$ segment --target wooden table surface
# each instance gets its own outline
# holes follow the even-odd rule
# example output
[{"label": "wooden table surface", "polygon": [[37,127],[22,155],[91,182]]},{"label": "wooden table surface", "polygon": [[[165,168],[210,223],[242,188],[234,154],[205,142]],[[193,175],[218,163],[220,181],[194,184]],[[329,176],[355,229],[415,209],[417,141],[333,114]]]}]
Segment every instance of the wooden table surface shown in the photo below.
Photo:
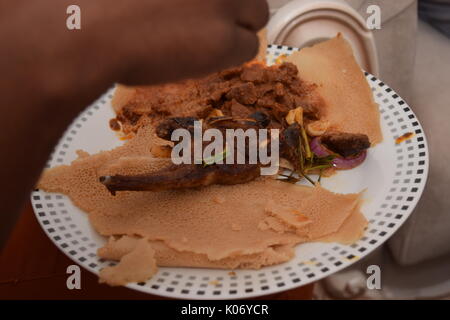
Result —
[{"label": "wooden table surface", "polygon": [[[66,268],[74,263],[54,245],[41,228],[34,215],[31,204],[27,204],[0,256],[0,299],[122,299],[135,299],[146,300],[167,299],[157,296],[143,293],[123,287],[113,287],[103,284],[99,284],[97,276],[82,268],[81,275],[81,290],[69,290],[66,286],[66,280],[69,275],[66,272]],[[265,296],[257,299],[303,300],[312,298],[313,284],[272,295]]]}]

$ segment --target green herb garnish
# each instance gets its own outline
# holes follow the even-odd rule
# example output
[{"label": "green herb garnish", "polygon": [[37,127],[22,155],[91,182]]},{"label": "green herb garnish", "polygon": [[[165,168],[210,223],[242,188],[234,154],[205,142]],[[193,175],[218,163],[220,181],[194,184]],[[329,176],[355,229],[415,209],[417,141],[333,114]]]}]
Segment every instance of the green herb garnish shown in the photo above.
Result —
[{"label": "green herb garnish", "polygon": [[287,178],[282,180],[286,182],[293,183],[299,182],[303,177],[311,183],[311,184],[316,185],[316,183],[306,173],[319,170],[319,177],[317,183],[321,181],[323,170],[333,167],[333,161],[336,156],[332,155],[320,158],[315,155],[310,148],[309,139],[305,129],[302,125],[299,125],[300,135],[298,150],[298,166],[294,173],[298,174],[299,178],[292,177],[292,172],[290,176],[282,175],[280,176]]}]

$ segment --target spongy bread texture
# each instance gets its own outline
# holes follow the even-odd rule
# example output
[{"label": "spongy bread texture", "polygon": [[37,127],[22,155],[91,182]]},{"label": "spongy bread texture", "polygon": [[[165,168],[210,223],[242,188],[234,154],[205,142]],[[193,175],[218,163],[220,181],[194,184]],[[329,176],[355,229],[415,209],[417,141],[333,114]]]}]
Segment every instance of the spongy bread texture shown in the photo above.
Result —
[{"label": "spongy bread texture", "polygon": [[361,69],[355,59],[350,45],[340,33],[337,37],[309,48],[305,48],[287,57],[286,61],[294,63],[298,67],[300,77],[304,80],[317,84],[317,89],[325,104],[321,120],[329,120],[331,128],[344,132],[366,134],[373,145],[382,142],[382,135],[378,107],[374,101],[372,92]]},{"label": "spongy bread texture", "polygon": [[[182,190],[158,192],[120,192],[113,197],[98,180],[101,174],[115,172],[125,174],[148,173],[168,165],[165,160],[153,158],[150,151],[152,145],[160,143],[149,125],[139,131],[135,137],[116,149],[92,155],[81,152],[80,157],[69,166],[59,166],[44,172],[37,187],[46,191],[63,193],[69,196],[75,204],[89,215],[90,222],[100,234],[118,239],[124,236],[143,239],[152,250],[141,245],[138,252],[144,255],[150,271],[144,272],[140,261],[135,273],[130,274],[130,266],[135,260],[135,245],[124,246],[121,242],[111,240],[99,253],[101,257],[119,259],[123,262],[100,273],[101,280],[115,286],[130,281],[144,281],[155,272],[153,264],[160,266],[184,266],[222,268],[257,268],[286,261],[294,256],[294,245],[330,236],[348,242],[358,240],[367,223],[359,209],[360,194],[336,194],[319,187],[302,187],[266,178],[261,178],[250,183],[231,186],[211,186],[196,190]],[[352,227],[344,229],[345,223],[353,213],[360,217]],[[154,261],[149,257],[153,251]]]}]

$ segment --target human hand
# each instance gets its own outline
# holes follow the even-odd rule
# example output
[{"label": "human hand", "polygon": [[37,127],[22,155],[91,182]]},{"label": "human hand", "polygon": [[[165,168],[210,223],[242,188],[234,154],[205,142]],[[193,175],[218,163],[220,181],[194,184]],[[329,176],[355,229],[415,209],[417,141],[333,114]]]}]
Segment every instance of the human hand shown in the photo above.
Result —
[{"label": "human hand", "polygon": [[[119,1],[97,0],[46,0],[36,1],[16,0],[0,2],[0,96],[2,100],[0,110],[3,120],[2,127],[4,134],[0,138],[0,148],[8,153],[0,162],[0,180],[5,181],[0,187],[0,194],[6,195],[2,201],[2,229],[8,229],[14,221],[14,216],[32,188],[51,150],[65,128],[79,112],[115,82],[131,85],[154,84],[199,76],[245,62],[256,55],[258,47],[256,32],[265,25],[268,18],[268,8],[265,0],[135,0]],[[81,30],[70,30],[66,27],[67,7],[75,2],[81,9]]]}]

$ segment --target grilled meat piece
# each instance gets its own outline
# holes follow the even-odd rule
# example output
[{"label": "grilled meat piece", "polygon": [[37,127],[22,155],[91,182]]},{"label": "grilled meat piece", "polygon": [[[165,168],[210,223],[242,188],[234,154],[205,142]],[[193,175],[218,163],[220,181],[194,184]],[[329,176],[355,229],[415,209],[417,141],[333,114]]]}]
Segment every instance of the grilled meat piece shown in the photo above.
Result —
[{"label": "grilled meat piece", "polygon": [[284,130],[282,132],[280,136],[280,156],[290,161],[296,169],[300,158],[299,151],[300,153],[300,127],[296,122]]},{"label": "grilled meat piece", "polygon": [[[268,115],[262,112],[256,112],[243,119],[235,118],[227,116],[207,118],[202,126],[204,130],[209,128],[226,129],[236,129],[240,128],[245,129],[254,128],[252,129],[265,128],[270,124],[270,119]],[[170,118],[162,122],[157,126],[156,131],[157,136],[165,140],[171,141],[171,137],[174,130],[182,128],[188,130],[193,136],[194,130],[194,122],[200,119],[193,117],[176,117],[174,118]]]},{"label": "grilled meat piece", "polygon": [[201,165],[174,165],[149,175],[126,176],[120,175],[99,177],[101,181],[114,196],[117,191],[159,191],[201,187],[214,184],[225,185],[242,184],[253,180],[260,176],[260,166],[245,164],[237,165],[215,164],[204,167]]},{"label": "grilled meat piece", "polygon": [[[237,164],[235,160],[233,164],[221,164],[213,163],[208,165],[200,164],[187,164],[173,165],[148,175],[127,176],[121,175],[100,177],[100,182],[104,184],[113,195],[117,191],[157,191],[200,187],[215,184],[239,184],[248,182],[257,178],[260,174],[261,164]],[[322,143],[331,150],[345,157],[357,154],[371,146],[366,135],[332,132],[322,135]],[[231,128],[236,129],[263,128],[267,127],[271,120],[265,113],[257,112],[244,119],[237,119],[225,116],[206,119],[203,124],[203,129],[214,128],[221,130],[225,137],[225,130]],[[300,144],[300,126],[296,122],[280,132],[280,155],[291,162],[296,170],[299,163],[301,149]],[[169,141],[173,131],[179,128],[183,128],[193,132],[194,121],[199,119],[189,117],[184,118],[172,118],[161,122],[156,131],[158,136]],[[246,145],[245,156],[248,163],[248,145]],[[236,161],[238,151],[235,144],[234,156]]]},{"label": "grilled meat piece", "polygon": [[170,118],[160,123],[156,129],[157,136],[165,140],[171,141],[171,137],[174,130],[181,128],[188,130],[192,135],[194,132],[194,122],[199,120],[198,118],[190,117],[173,117],[175,118]]},{"label": "grilled meat piece", "polygon": [[214,109],[220,109],[225,116],[242,117],[257,111],[262,111],[269,115],[275,128],[281,126],[285,115],[291,110],[301,106],[304,110],[304,118],[311,120],[320,119],[320,112],[323,102],[314,85],[303,81],[299,78],[297,68],[292,63],[284,63],[280,65],[268,66],[257,63],[251,63],[239,67],[212,74],[200,79],[188,80],[178,83],[136,88],[134,97],[117,111],[116,121],[120,123],[120,128],[124,133],[137,132],[142,125],[149,121],[156,126],[169,117],[192,117],[205,118]]},{"label": "grilled meat piece", "polygon": [[370,148],[371,144],[366,134],[358,134],[335,132],[328,132],[321,136],[321,143],[327,147],[330,150],[344,157],[354,156],[367,149]]},{"label": "grilled meat piece", "polygon": [[248,82],[231,87],[227,94],[226,93],[226,98],[230,100],[234,99],[238,102],[244,105],[251,105],[255,103],[257,99],[256,89],[255,85],[251,82]]},{"label": "grilled meat piece", "polygon": [[[237,164],[237,160],[233,164],[187,164],[173,165],[148,175],[124,176],[125,175],[105,176],[100,177],[100,182],[105,185],[113,195],[117,191],[160,191],[174,189],[179,189],[200,187],[215,184],[236,184],[245,183],[255,179],[260,175],[260,164],[247,164],[248,160],[248,145],[246,144],[245,152],[246,160],[246,164]],[[202,129],[215,128],[221,130],[225,138],[225,129],[254,129],[265,128],[270,122],[269,116],[261,112],[256,112],[245,119],[235,119],[231,117],[214,117],[206,119],[202,125]],[[192,136],[194,128],[194,121],[200,120],[190,117],[184,118],[171,118],[161,122],[157,128],[156,133],[160,138],[170,141],[173,131],[177,129],[182,128],[189,130]],[[234,156],[236,160],[239,151],[235,143]]]}]

